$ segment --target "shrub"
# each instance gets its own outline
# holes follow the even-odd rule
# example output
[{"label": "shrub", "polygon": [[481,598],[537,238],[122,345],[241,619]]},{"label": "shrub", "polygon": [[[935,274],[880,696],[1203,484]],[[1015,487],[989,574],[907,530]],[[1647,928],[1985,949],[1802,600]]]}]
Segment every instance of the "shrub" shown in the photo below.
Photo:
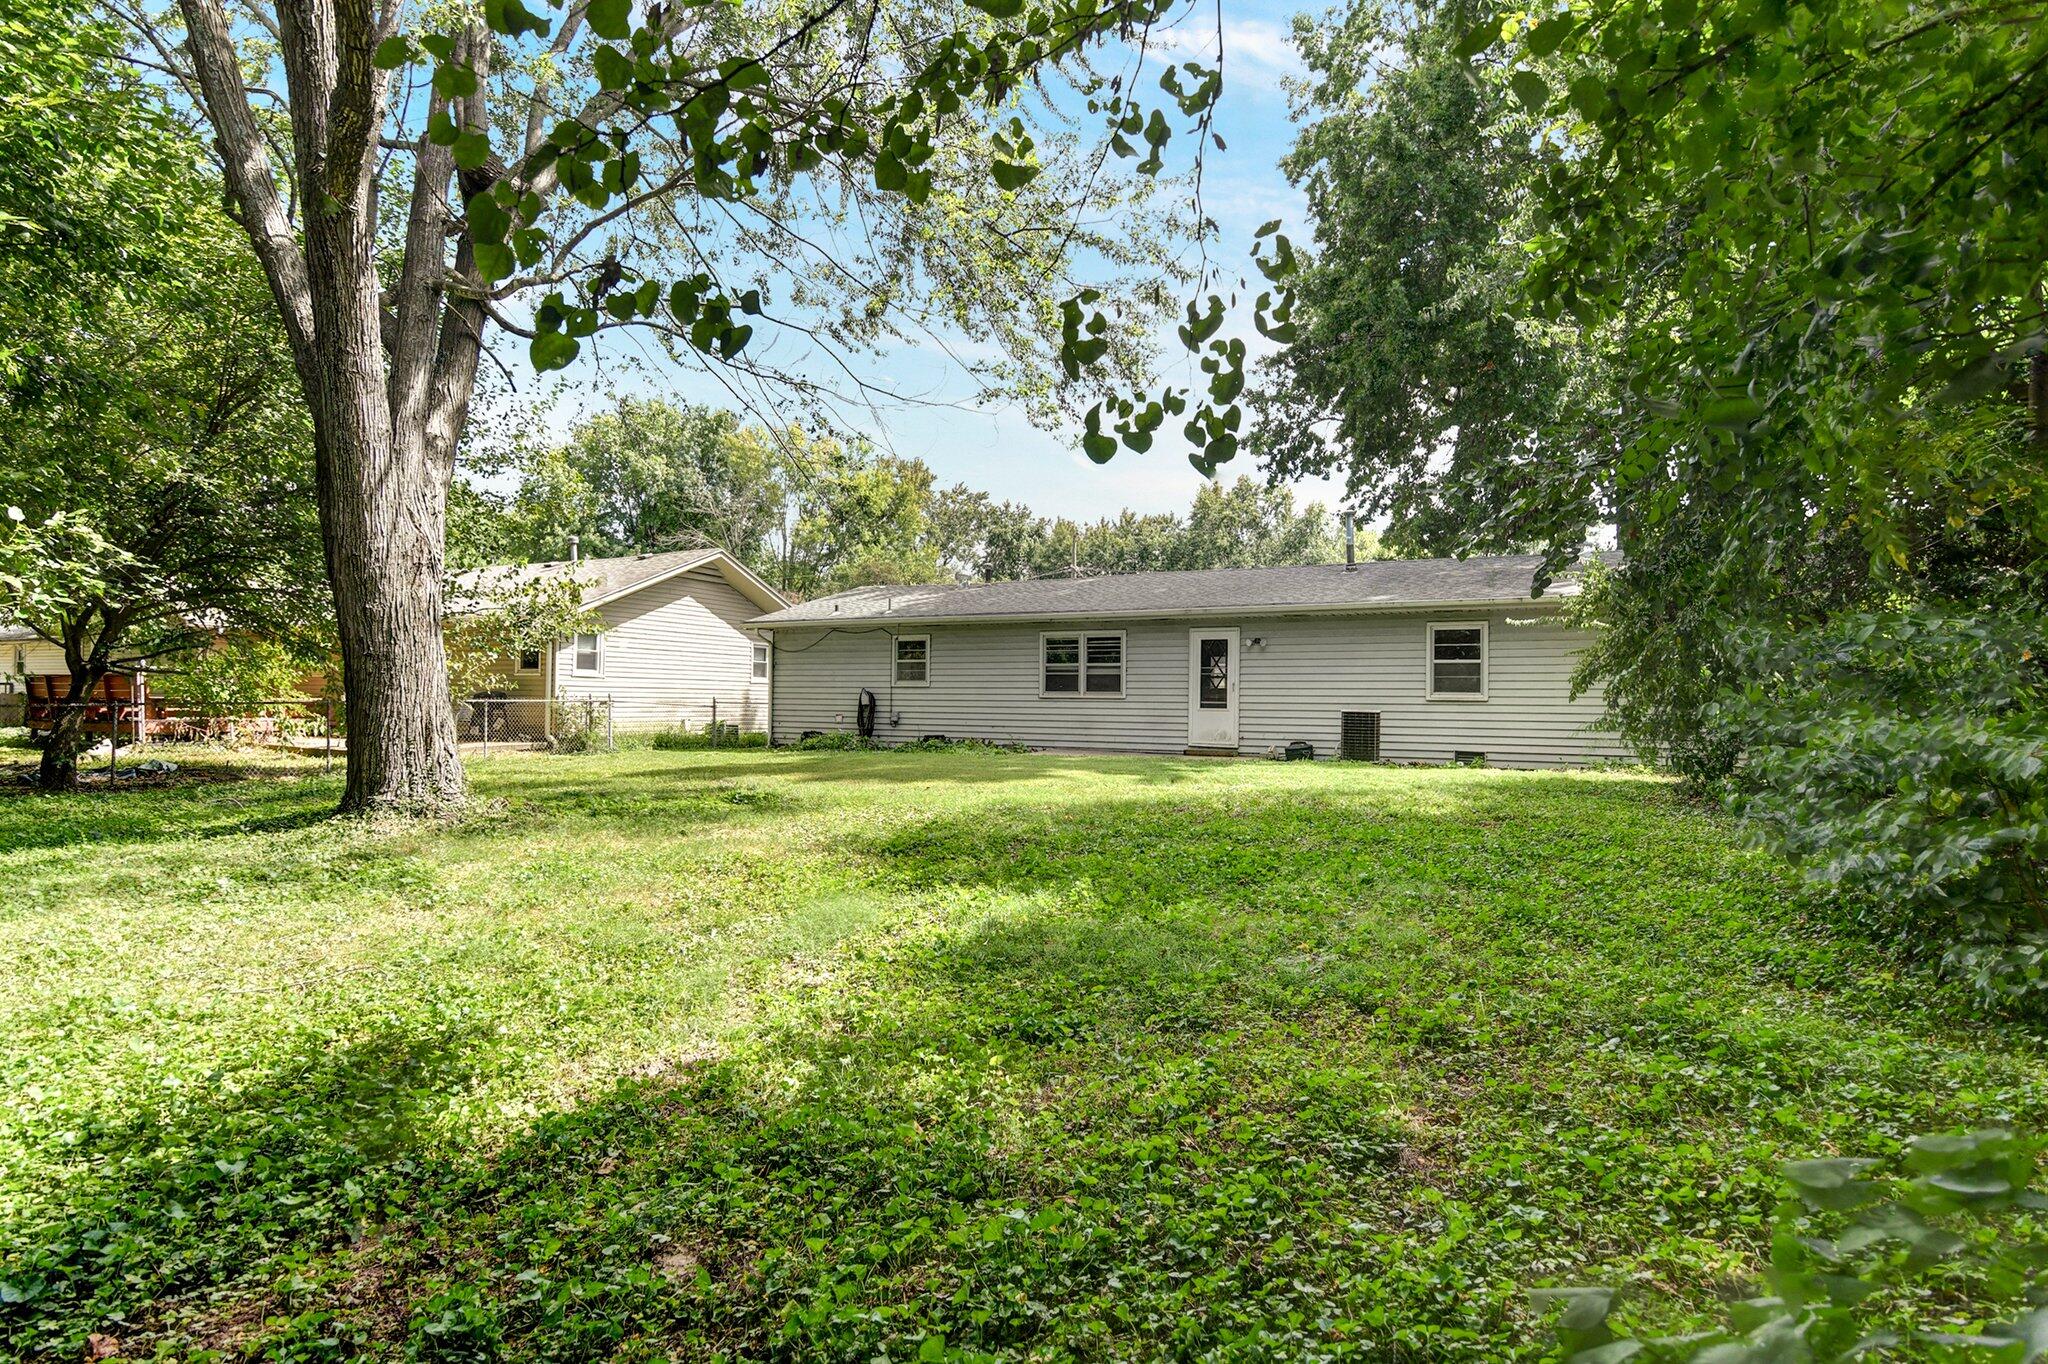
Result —
[{"label": "shrub", "polygon": [[851,751],[876,749],[882,747],[877,741],[854,734],[842,732],[827,732],[801,738],[790,747],[805,751]]},{"label": "shrub", "polygon": [[2036,608],[1963,614],[1932,606],[1847,614],[1821,629],[1793,635],[1759,635],[1744,641],[1744,673],[1759,680],[1714,710],[1710,722],[1745,739],[1747,754],[1731,785],[1730,804],[1759,838],[1794,859],[1813,878],[1860,892],[1916,939],[1931,938],[1947,967],[1962,973],[1988,998],[2048,997],[2048,657],[2041,652],[2046,620]]},{"label": "shrub", "polygon": [[[1917,1343],[1956,1357],[2017,1361],[2039,1359],[2048,1336],[2048,1309],[2036,1305],[2044,1251],[2037,1214],[2045,1200],[2032,1189],[2042,1142],[1997,1129],[1916,1139],[1903,1152],[1903,1170],[1878,1159],[1838,1158],[1793,1161],[1783,1168],[1790,1193],[1776,1212],[1767,1292],[1733,1305],[1724,1324],[1705,1323],[1683,1334],[1647,1339],[1618,1336],[1608,1321],[1616,1295],[1601,1287],[1537,1291],[1537,1304],[1563,1304],[1557,1326],[1562,1355],[1575,1364],[1613,1364],[1632,1358],[1726,1364],[1813,1361],[1819,1364],[1886,1356]],[[1958,1328],[1954,1306],[1966,1304],[1969,1319],[1993,1321],[1973,1329]],[[1932,1304],[1945,1329],[1929,1329],[1922,1315]]]},{"label": "shrub", "polygon": [[736,724],[720,721],[714,726],[708,723],[702,730],[693,730],[685,724],[654,732],[646,738],[649,746],[657,750],[680,751],[712,748],[764,747],[767,741],[766,734],[742,732]]},{"label": "shrub", "polygon": [[606,716],[573,705],[557,706],[553,731],[548,747],[552,753],[575,754],[614,751],[615,745],[608,734]]}]

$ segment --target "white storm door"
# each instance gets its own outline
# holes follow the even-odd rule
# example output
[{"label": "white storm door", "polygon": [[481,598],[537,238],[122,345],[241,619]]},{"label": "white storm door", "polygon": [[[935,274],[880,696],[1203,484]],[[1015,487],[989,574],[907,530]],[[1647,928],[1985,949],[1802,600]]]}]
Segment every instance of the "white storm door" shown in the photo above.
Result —
[{"label": "white storm door", "polygon": [[1235,749],[1238,744],[1238,630],[1232,629],[1194,629],[1190,633],[1189,747]]}]

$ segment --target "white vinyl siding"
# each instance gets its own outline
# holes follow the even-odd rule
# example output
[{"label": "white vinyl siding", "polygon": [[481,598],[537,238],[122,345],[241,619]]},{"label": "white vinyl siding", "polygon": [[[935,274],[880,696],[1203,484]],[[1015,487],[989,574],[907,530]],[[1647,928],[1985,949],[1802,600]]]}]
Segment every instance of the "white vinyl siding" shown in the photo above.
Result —
[{"label": "white vinyl siding", "polygon": [[22,678],[26,676],[69,674],[61,647],[44,640],[37,639],[0,642],[0,690],[19,692],[25,689]]},{"label": "white vinyl siding", "polygon": [[[1240,752],[1254,753],[1301,738],[1315,745],[1318,758],[1335,756],[1342,710],[1380,711],[1383,759],[1399,762],[1449,762],[1454,752],[1484,752],[1495,766],[1558,766],[1632,756],[1618,738],[1592,728],[1602,715],[1598,692],[1570,700],[1570,676],[1585,637],[1538,607],[1489,614],[1256,617],[1198,622],[1238,628],[1245,643],[1238,661]],[[945,665],[925,688],[892,688],[892,631],[875,625],[777,628],[774,722],[777,742],[792,742],[805,730],[852,730],[859,689],[873,689],[881,704],[876,736],[886,744],[938,733],[1046,748],[1178,753],[1187,747],[1190,676],[1186,618],[1102,626],[1039,623],[919,627]],[[1122,637],[1123,689],[1117,705],[1077,704],[1078,695],[1044,693],[1044,640],[1091,635]],[[1487,623],[1486,698],[1454,706],[1426,700],[1430,623],[1453,624],[1460,618]]]},{"label": "white vinyl siding", "polygon": [[764,610],[734,588],[716,567],[707,565],[649,585],[597,608],[607,627],[601,636],[602,676],[582,676],[574,673],[574,641],[564,641],[555,653],[556,693],[562,700],[612,699],[615,726],[622,729],[657,729],[683,725],[700,727],[709,722],[715,699],[718,719],[756,733],[766,728],[770,681],[755,676],[755,648],[761,637],[745,624]]}]

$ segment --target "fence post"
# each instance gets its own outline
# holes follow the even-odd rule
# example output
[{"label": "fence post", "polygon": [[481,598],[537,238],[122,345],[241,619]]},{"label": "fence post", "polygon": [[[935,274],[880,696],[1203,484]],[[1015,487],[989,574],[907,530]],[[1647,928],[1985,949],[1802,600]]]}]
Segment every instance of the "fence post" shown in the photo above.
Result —
[{"label": "fence post", "polygon": [[323,697],[324,721],[323,752],[323,773],[331,772],[333,737],[333,700],[331,696]]},{"label": "fence post", "polygon": [[110,777],[117,772],[121,717],[121,703],[110,698],[111,706],[109,736],[110,745],[109,770]]},{"label": "fence post", "polygon": [[613,723],[614,700],[608,695],[606,699],[606,747],[608,751],[614,744]]},{"label": "fence post", "polygon": [[490,714],[489,710],[490,698],[484,696],[480,702],[482,709],[482,755],[487,758],[490,750]]},{"label": "fence post", "polygon": [[711,701],[711,726],[710,730],[711,748],[715,750],[718,746],[719,738],[718,704],[715,695]]}]

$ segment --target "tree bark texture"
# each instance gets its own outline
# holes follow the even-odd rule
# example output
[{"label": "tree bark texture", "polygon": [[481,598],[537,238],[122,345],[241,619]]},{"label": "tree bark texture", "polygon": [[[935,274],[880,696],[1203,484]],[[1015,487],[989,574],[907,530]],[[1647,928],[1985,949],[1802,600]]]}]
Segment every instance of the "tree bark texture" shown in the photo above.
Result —
[{"label": "tree bark texture", "polygon": [[39,792],[54,794],[76,792],[79,785],[78,758],[89,745],[84,730],[87,705],[108,671],[92,663],[69,664],[69,681],[66,695],[56,705],[50,729],[44,736],[36,783]]},{"label": "tree bark texture", "polygon": [[270,156],[248,105],[221,0],[181,0],[194,76],[219,146],[231,200],[271,283],[314,422],[319,508],[326,562],[336,610],[345,694],[347,773],[343,812],[439,813],[461,806],[465,793],[441,631],[446,492],[474,378],[483,317],[445,299],[446,155],[438,148],[422,153],[407,260],[389,309],[382,293],[377,256],[374,160],[386,105],[386,76],[370,60],[376,45],[396,27],[397,6],[376,13],[369,0],[285,0],[277,6],[279,54],[290,92],[291,180],[302,218],[296,230],[280,198]]}]

